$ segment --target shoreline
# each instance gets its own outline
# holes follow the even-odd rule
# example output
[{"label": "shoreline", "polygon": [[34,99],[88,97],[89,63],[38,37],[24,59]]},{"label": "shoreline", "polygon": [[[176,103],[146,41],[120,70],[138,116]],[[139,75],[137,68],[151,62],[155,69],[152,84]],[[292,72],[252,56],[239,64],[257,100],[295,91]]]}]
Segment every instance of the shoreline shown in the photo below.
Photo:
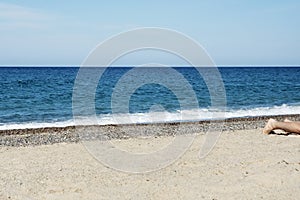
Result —
[{"label": "shoreline", "polygon": [[0,130],[0,146],[20,146],[43,145],[59,143],[77,143],[83,140],[93,140],[95,139],[100,140],[123,139],[154,136],[154,137],[165,136],[169,136],[189,134],[205,134],[209,128],[218,131],[247,130],[263,128],[267,119],[272,118],[281,121],[287,118],[294,121],[300,120],[300,114],[298,115],[282,115],[264,116],[250,117],[230,118],[223,120],[211,120],[192,122],[154,123],[156,124],[131,124],[109,125],[72,126],[62,127],[50,127],[38,128],[22,129]]}]

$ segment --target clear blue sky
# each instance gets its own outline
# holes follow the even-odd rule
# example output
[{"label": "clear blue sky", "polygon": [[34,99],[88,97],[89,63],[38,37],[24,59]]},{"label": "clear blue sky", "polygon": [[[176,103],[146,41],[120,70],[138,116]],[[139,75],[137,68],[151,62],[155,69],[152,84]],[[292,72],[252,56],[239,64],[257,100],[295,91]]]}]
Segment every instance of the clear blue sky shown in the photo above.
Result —
[{"label": "clear blue sky", "polygon": [[161,27],[173,29],[186,34],[196,40],[206,49],[217,65],[300,65],[300,0],[294,0],[222,0],[217,1],[213,0],[170,1],[154,0],[149,1],[143,0],[80,1],[54,0],[49,1],[31,0],[1,0],[0,5],[0,65],[79,65],[93,48],[100,42],[107,38],[120,32],[139,27]]}]

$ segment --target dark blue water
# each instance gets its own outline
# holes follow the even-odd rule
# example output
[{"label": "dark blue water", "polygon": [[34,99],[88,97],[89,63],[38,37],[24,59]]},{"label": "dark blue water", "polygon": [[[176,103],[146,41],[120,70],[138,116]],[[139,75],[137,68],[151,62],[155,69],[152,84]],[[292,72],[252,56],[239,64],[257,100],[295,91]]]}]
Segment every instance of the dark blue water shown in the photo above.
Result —
[{"label": "dark blue water", "polygon": [[[69,120],[73,118],[72,109],[72,95],[74,83],[79,68],[37,67],[32,68],[26,67],[2,67],[0,70],[0,125],[18,123],[41,122],[56,122]],[[273,111],[280,108],[281,114],[287,114],[291,111],[298,113],[300,105],[300,67],[247,67],[241,68],[235,67],[227,68],[219,68],[222,77],[226,92],[227,100],[227,109],[233,113],[236,111],[244,111],[244,115],[254,110]],[[156,104],[166,112],[177,112],[181,109],[179,101],[176,96],[170,89],[156,83],[146,84],[136,89],[130,98],[129,107],[129,113],[150,113]],[[104,115],[107,116],[112,113],[111,106],[111,100],[112,94],[117,83],[131,68],[108,68],[103,75],[99,82],[95,97],[95,101],[96,113],[100,116]],[[205,83],[195,68],[174,68],[186,79],[193,89],[197,96],[199,104],[199,108],[192,106],[187,109],[209,109],[211,104],[209,92]],[[147,79],[147,74],[151,68],[146,68],[142,75],[136,78]],[[171,81],[180,88],[180,81],[172,80],[173,76],[169,76]],[[188,102],[190,97],[186,96],[186,98],[179,100]],[[269,114],[261,112],[260,115]],[[162,76],[158,72],[157,77]]]}]

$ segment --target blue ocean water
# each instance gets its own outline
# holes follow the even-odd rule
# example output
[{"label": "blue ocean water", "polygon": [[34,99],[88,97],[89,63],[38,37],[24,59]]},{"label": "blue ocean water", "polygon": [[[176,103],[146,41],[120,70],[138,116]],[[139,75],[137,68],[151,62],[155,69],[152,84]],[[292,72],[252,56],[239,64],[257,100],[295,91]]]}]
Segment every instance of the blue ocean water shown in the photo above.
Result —
[{"label": "blue ocean water", "polygon": [[[73,124],[72,97],[74,84],[79,68],[75,67],[0,67],[0,128],[4,129],[17,127],[22,128],[40,126],[64,126]],[[219,69],[225,87],[227,104],[226,117],[236,117],[281,114],[300,114],[300,67],[220,67]],[[128,108],[132,122],[148,122],[157,116],[157,121],[177,121],[180,113],[184,112],[191,116],[184,120],[194,120],[209,119],[211,115],[211,99],[209,91],[204,81],[195,68],[185,67],[173,68],[186,79],[196,94],[198,101],[198,106],[191,106],[182,110],[180,106],[180,101],[190,102],[189,95],[179,100],[170,88],[154,83],[150,83],[140,86],[131,94]],[[108,67],[100,80],[95,95],[95,110],[102,124],[113,123],[111,103],[113,93],[118,81],[132,69],[128,67]],[[131,81],[139,79],[147,80],[152,68],[143,68]],[[180,88],[182,82],[177,80],[172,76],[167,76],[175,87]],[[156,67],[157,77],[166,78],[161,74]],[[126,113],[114,113],[127,118]],[[127,86],[123,85],[125,89],[132,83],[129,81]],[[122,99],[122,94],[118,97]]]}]

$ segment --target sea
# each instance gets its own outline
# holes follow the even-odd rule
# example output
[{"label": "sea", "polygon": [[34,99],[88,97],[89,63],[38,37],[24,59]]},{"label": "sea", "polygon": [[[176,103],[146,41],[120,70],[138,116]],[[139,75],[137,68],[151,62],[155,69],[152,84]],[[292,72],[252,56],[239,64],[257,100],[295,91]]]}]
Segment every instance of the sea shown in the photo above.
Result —
[{"label": "sea", "polygon": [[[221,77],[221,81],[224,87],[226,103],[225,109],[212,106],[212,95],[219,95],[211,93],[204,78],[194,67],[176,67],[170,68],[181,76],[168,75],[164,68],[145,68],[139,73],[132,73],[133,67],[107,67],[99,80],[94,95],[94,108],[97,119],[97,124],[146,123],[211,120],[216,118],[215,113],[222,112],[225,118],[294,114],[300,114],[300,67],[217,67]],[[0,130],[48,127],[62,127],[75,125],[73,97],[74,87],[80,67],[0,67]],[[186,90],[191,90],[197,99],[197,105],[188,103],[191,99],[189,92],[182,89],[183,83],[191,86]],[[76,121],[76,125],[84,125],[89,123],[89,115],[85,114],[83,106],[82,121]],[[113,98],[119,99],[125,109],[114,109]],[[160,84],[160,80],[168,80],[169,86]],[[152,79],[155,72],[156,79]],[[140,83],[132,87],[135,82]],[[184,81],[177,78],[183,77]],[[181,107],[183,101],[185,106]]]}]

